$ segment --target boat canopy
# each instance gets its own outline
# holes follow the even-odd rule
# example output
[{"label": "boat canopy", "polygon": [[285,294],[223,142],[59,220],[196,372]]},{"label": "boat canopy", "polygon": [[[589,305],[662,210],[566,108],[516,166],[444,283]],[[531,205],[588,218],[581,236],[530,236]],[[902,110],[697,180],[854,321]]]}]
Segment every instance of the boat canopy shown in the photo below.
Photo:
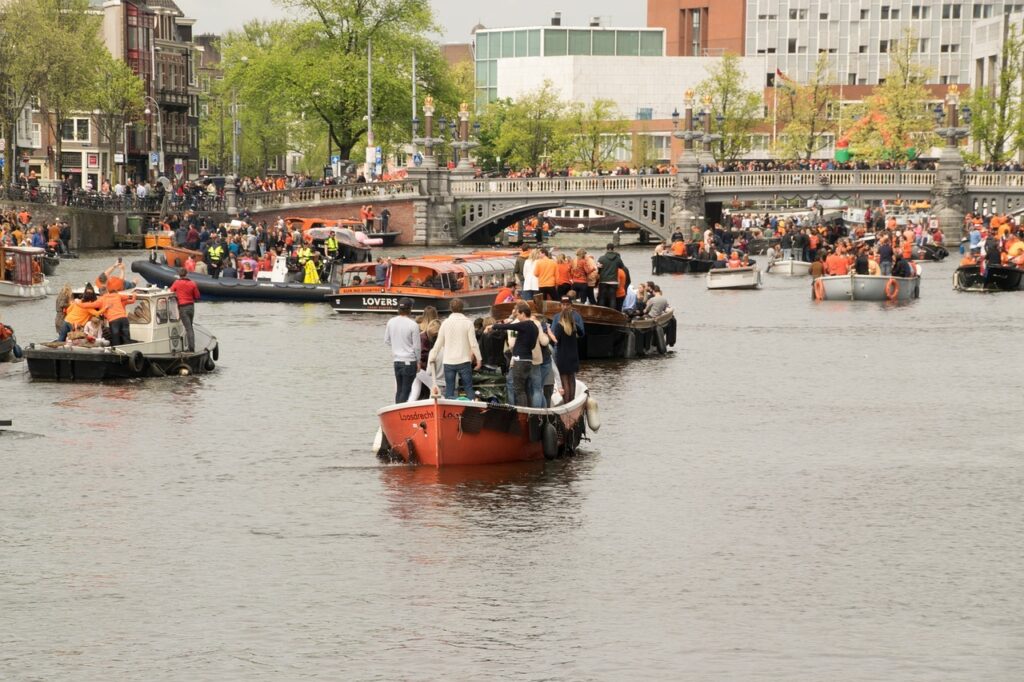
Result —
[{"label": "boat canopy", "polygon": [[440,274],[445,273],[464,273],[468,276],[475,275],[489,275],[512,271],[515,265],[515,258],[492,258],[464,260],[456,258],[450,261],[437,261],[422,259],[397,259],[390,262],[393,268],[409,269],[413,271],[425,270]]}]

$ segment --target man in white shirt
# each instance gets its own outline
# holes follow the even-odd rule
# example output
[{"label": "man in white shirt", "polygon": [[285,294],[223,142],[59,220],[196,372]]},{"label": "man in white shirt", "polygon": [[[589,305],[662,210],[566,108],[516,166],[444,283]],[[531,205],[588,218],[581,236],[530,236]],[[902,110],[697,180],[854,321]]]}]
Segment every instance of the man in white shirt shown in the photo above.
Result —
[{"label": "man in white shirt", "polygon": [[436,366],[437,357],[441,357],[445,382],[445,399],[456,399],[456,375],[463,387],[468,398],[473,401],[475,395],[473,389],[472,370],[481,368],[481,355],[475,332],[473,322],[463,314],[464,304],[461,299],[453,299],[450,304],[451,315],[441,324],[435,343],[428,357],[428,366]]},{"label": "man in white shirt", "polygon": [[384,340],[392,349],[396,382],[396,404],[406,401],[409,397],[413,382],[420,367],[421,342],[419,325],[411,318],[412,299],[404,297],[399,300],[398,314],[387,322]]}]

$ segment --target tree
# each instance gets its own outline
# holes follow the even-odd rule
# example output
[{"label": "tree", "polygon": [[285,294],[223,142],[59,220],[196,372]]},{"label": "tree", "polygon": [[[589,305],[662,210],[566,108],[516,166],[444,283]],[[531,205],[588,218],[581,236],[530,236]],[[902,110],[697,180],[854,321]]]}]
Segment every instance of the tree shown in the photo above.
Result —
[{"label": "tree", "polygon": [[48,0],[53,15],[55,31],[49,36],[47,58],[49,67],[39,87],[40,110],[46,118],[54,143],[54,157],[57,161],[52,166],[52,178],[60,178],[59,170],[62,153],[63,130],[72,113],[90,110],[90,100],[97,96],[97,89],[106,86],[99,79],[97,65],[110,56],[100,39],[100,17],[88,12],[89,0]]},{"label": "tree", "polygon": [[971,137],[980,146],[984,159],[997,164],[1008,160],[1021,145],[1021,136],[1024,131],[1024,114],[1020,108],[1021,88],[1021,79],[1024,74],[1024,42],[1019,25],[1007,23],[1002,44],[998,79],[988,87],[978,87],[973,90],[969,99],[971,115]]},{"label": "tree", "polygon": [[93,111],[93,121],[97,128],[101,143],[106,142],[108,150],[108,167],[106,171],[107,177],[113,177],[113,161],[119,136],[124,132],[126,124],[133,123],[141,119],[145,106],[143,82],[126,63],[122,62],[103,50],[96,62],[96,71],[91,100],[87,107]]},{"label": "tree", "polygon": [[625,146],[625,137],[628,131],[628,125],[621,117],[614,102],[610,100],[597,99],[588,105],[577,102],[568,107],[562,126],[565,143],[564,149],[570,164],[594,172],[604,169],[614,159],[616,152]]},{"label": "tree", "polygon": [[775,84],[784,91],[779,103],[778,117],[783,126],[780,137],[777,142],[775,152],[779,158],[810,160],[815,152],[822,147],[822,135],[835,130],[830,115],[835,102],[831,82],[828,55],[822,52],[818,58],[814,72],[807,84]]},{"label": "tree", "polygon": [[916,154],[916,150],[932,146],[934,139],[934,121],[928,105],[929,95],[924,85],[929,71],[914,60],[914,53],[917,42],[912,33],[908,30],[902,39],[889,49],[890,68],[884,80],[866,100],[859,112],[863,115],[850,131],[853,151],[856,156],[870,162],[886,161],[899,162]]},{"label": "tree", "polygon": [[722,138],[713,147],[712,152],[715,159],[719,164],[733,162],[752,148],[751,132],[763,114],[762,96],[758,92],[744,88],[744,75],[739,65],[739,56],[728,53],[709,71],[709,77],[700,83],[697,88],[698,99],[703,100],[709,96],[711,100],[712,129]]},{"label": "tree", "polygon": [[3,177],[5,183],[9,183],[15,176],[16,129],[19,118],[34,96],[39,92],[47,77],[50,55],[49,42],[56,29],[54,0],[11,0],[0,6],[0,136],[7,141],[4,153],[5,162]]},{"label": "tree", "polygon": [[492,149],[495,155],[512,167],[537,169],[549,161],[549,152],[562,150],[564,141],[563,115],[565,107],[552,83],[546,80],[540,88],[517,99],[500,105],[501,113],[497,130],[492,132],[493,136]]}]

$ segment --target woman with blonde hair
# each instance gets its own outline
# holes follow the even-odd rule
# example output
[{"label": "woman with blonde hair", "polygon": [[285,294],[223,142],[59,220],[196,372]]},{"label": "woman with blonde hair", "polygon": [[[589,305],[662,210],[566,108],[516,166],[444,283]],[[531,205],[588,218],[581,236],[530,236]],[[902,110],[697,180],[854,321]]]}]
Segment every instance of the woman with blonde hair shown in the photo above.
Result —
[{"label": "woman with blonde hair", "polygon": [[523,265],[523,283],[521,297],[524,301],[532,301],[533,297],[539,293],[540,286],[538,277],[535,272],[535,266],[539,256],[539,250],[533,249]]},{"label": "woman with blonde hair", "polygon": [[579,356],[578,339],[583,336],[582,318],[577,319],[577,314],[573,309],[572,300],[566,296],[561,298],[561,310],[554,318],[551,326],[557,345],[555,353],[555,364],[560,378],[563,403],[571,402],[575,397],[576,377],[579,367]]},{"label": "woman with blonde hair", "polygon": [[435,306],[424,306],[423,314],[417,319],[421,332],[426,332],[431,322],[439,320],[438,312]]},{"label": "woman with blonde hair", "polygon": [[57,295],[55,306],[56,308],[55,328],[58,335],[61,334],[64,327],[67,309],[73,299],[72,287],[66,282]]}]

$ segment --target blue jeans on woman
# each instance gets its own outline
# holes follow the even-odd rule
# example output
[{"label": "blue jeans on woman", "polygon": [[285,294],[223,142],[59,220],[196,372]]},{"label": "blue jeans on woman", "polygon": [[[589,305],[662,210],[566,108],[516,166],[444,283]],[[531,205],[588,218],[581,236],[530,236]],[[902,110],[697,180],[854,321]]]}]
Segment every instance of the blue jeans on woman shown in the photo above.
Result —
[{"label": "blue jeans on woman", "polygon": [[443,368],[445,383],[444,397],[447,399],[453,399],[457,397],[456,384],[456,376],[459,376],[459,382],[465,391],[467,397],[471,400],[475,399],[473,387],[472,370],[472,366],[471,362],[467,362],[456,364],[444,364]]},{"label": "blue jeans on woman", "polygon": [[551,361],[550,357],[544,363],[532,365],[529,378],[528,387],[530,398],[530,406],[536,408],[546,408],[547,404],[544,396],[543,387],[544,379]]}]

